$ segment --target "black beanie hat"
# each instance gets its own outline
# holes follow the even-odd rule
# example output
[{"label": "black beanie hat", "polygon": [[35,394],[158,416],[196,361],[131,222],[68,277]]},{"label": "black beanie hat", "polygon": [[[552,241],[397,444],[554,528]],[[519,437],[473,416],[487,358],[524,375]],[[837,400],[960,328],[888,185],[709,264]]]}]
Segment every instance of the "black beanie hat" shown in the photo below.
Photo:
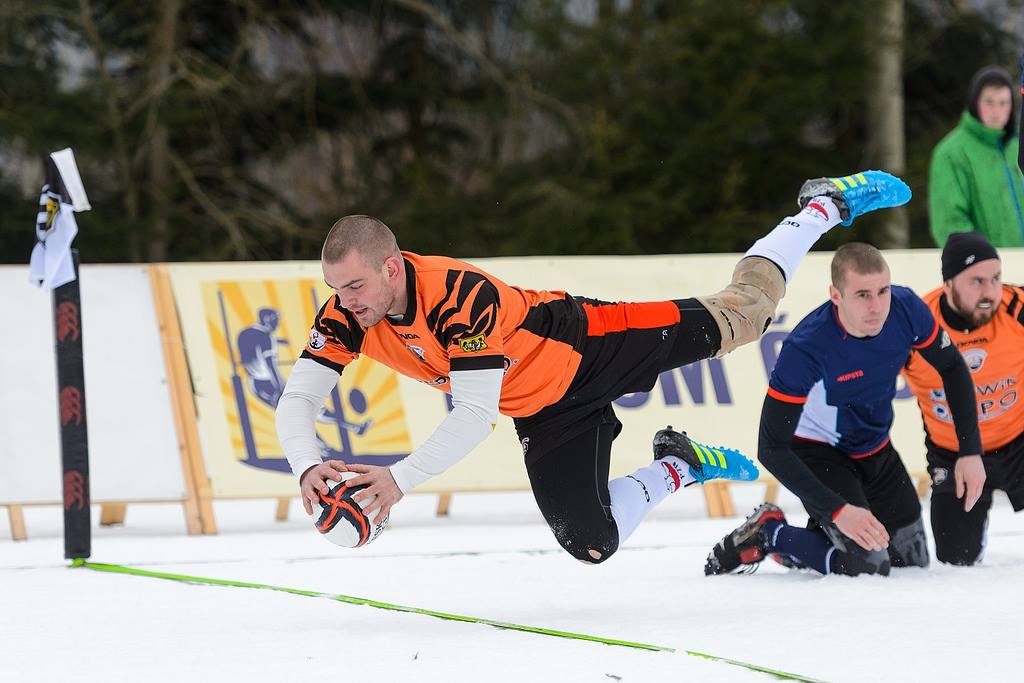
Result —
[{"label": "black beanie hat", "polygon": [[948,281],[974,264],[988,259],[999,259],[998,253],[983,234],[976,231],[971,232],[953,233],[949,236],[943,249],[941,259],[943,280]]}]

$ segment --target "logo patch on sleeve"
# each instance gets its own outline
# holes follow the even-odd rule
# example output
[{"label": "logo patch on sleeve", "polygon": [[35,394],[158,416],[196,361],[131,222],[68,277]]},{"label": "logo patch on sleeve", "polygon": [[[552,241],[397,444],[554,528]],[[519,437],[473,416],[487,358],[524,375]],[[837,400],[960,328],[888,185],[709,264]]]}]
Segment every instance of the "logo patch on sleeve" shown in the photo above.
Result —
[{"label": "logo patch on sleeve", "polygon": [[310,332],[308,345],[310,349],[317,351],[323,349],[326,343],[326,339],[319,331],[314,328]]},{"label": "logo patch on sleeve", "polygon": [[465,352],[470,353],[478,352],[488,348],[484,334],[481,334],[474,337],[458,340],[459,347]]}]

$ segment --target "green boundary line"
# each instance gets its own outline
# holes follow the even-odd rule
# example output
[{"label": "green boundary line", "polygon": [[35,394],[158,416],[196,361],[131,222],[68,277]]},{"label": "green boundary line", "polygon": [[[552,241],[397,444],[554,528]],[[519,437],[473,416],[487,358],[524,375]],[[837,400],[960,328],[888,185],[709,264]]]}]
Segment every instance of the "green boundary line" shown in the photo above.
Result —
[{"label": "green boundary line", "polygon": [[[340,594],[333,594],[273,585],[153,571],[113,564],[99,563],[81,559],[76,559],[71,562],[70,568],[85,568],[97,571],[169,580],[191,584],[270,590],[308,597],[323,598],[350,604],[367,606],[392,611],[416,614],[448,620],[486,625],[501,629],[517,631],[651,651],[676,652],[674,648],[530,626],[394,604]],[[704,659],[733,665],[768,674],[780,679],[798,681],[802,683],[825,683],[818,680],[749,663],[685,649],[686,654]]]},{"label": "green boundary line", "polygon": [[728,664],[767,674],[781,680],[797,681],[801,683],[827,683],[826,681],[805,677],[800,675],[773,669],[737,660],[732,659],[689,650],[684,650],[685,654],[709,660]]},{"label": "green boundary line", "polygon": [[99,571],[164,579],[187,583],[270,590],[309,597],[325,598],[349,604],[362,605],[386,610],[423,615],[448,620],[487,625],[498,628],[594,642],[653,651],[676,652],[673,648],[655,645],[619,640],[596,636],[503,622],[489,619],[448,613],[425,609],[394,604],[340,594],[332,594],[272,585],[158,572],[110,564],[105,564],[82,560],[73,560],[72,567],[83,567]]}]

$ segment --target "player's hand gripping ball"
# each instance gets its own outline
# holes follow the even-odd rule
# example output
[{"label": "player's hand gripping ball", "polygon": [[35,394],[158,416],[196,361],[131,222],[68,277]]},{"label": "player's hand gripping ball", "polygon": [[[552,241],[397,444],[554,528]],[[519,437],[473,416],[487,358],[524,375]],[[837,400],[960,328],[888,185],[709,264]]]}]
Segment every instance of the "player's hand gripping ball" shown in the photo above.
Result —
[{"label": "player's hand gripping ball", "polygon": [[347,480],[356,476],[356,472],[341,472],[342,482],[328,482],[330,487],[327,494],[319,493],[319,513],[316,517],[315,527],[325,538],[339,546],[350,548],[360,547],[369,543],[379,536],[387,524],[387,517],[378,520],[380,510],[375,511],[373,519],[366,515],[362,508],[373,500],[374,496],[359,502],[352,499],[353,493],[368,487],[364,486],[348,487]]}]

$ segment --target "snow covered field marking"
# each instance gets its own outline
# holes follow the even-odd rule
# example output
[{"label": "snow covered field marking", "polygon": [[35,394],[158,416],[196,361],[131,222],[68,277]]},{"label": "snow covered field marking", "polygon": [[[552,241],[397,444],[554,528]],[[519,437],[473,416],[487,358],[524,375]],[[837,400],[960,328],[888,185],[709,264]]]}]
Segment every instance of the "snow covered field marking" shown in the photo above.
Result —
[{"label": "snow covered field marking", "polygon": [[158,572],[111,564],[107,564],[81,560],[74,560],[70,566],[74,568],[82,567],[98,571],[172,580],[185,583],[260,589],[282,592],[309,597],[325,598],[350,604],[361,605],[394,611],[424,615],[442,619],[487,625],[498,628],[572,639],[589,641],[618,646],[654,651],[675,652],[673,648],[655,645],[612,639],[603,637],[509,623],[483,618],[446,613],[437,611],[382,602],[364,598],[248,582]]},{"label": "snow covered field marking", "polygon": [[[676,652],[675,648],[614,639],[597,636],[504,622],[484,618],[460,615],[382,602],[369,599],[265,584],[160,572],[113,564],[100,563],[77,559],[72,561],[70,568],[88,568],[96,571],[162,579],[191,584],[233,587],[269,590],[308,597],[324,598],[349,604],[368,606],[386,610],[416,614],[448,620],[486,625],[496,628],[599,643],[629,648],[672,653]],[[690,650],[682,650],[688,655],[768,674],[780,679],[809,683],[824,683],[819,680],[733,659]]]},{"label": "snow covered field marking", "polygon": [[705,659],[737,666],[771,675],[781,680],[786,680],[797,681],[801,683],[828,683],[822,680],[805,677],[795,674],[727,658],[689,650],[685,650],[686,654]]}]

